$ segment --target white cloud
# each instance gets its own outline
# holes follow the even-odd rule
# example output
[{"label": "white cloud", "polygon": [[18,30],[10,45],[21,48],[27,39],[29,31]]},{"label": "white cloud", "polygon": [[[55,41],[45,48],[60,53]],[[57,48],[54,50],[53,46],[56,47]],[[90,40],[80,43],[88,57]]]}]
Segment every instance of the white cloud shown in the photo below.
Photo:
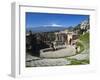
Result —
[{"label": "white cloud", "polygon": [[56,27],[60,27],[64,25],[54,24],[50,24],[52,25],[44,25],[42,26],[47,26]]},{"label": "white cloud", "polygon": [[63,25],[53,24],[51,25],[53,26],[57,26],[58,27]]}]

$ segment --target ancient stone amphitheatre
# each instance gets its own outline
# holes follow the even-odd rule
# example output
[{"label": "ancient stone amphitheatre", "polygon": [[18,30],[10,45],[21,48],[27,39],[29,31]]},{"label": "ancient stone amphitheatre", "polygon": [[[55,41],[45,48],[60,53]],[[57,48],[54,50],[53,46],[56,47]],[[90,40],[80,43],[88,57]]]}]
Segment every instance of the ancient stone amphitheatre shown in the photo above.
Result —
[{"label": "ancient stone amphitheatre", "polygon": [[[35,14],[29,13],[27,13],[26,19],[28,19],[29,23],[31,23],[33,27],[26,27],[26,59],[25,57],[26,63],[26,67],[38,67],[55,66],[59,66],[76,65],[85,65],[90,63],[89,56],[89,51],[90,45],[89,47],[90,41],[89,37],[90,35],[90,31],[89,16],[84,15],[80,15],[60,14],[54,15],[56,14],[44,14],[38,13],[40,14],[34,13]],[[65,25],[52,24],[54,25],[43,25],[43,23],[47,24],[47,21],[59,21],[59,24],[63,24],[62,23]],[[74,26],[69,26],[68,25],[69,23],[67,22],[70,22],[71,23],[69,24]],[[37,16],[36,20],[33,18]],[[40,18],[40,17],[43,17],[41,21]],[[68,21],[65,20],[68,19]],[[31,21],[32,19],[33,21],[33,22]],[[36,23],[36,24],[34,23],[35,21]],[[56,19],[55,17],[56,15]],[[77,20],[77,24],[76,22]],[[76,24],[74,25],[72,24]],[[37,21],[39,22],[36,22]],[[27,23],[28,25],[28,22]],[[40,26],[41,25],[43,26]]]}]

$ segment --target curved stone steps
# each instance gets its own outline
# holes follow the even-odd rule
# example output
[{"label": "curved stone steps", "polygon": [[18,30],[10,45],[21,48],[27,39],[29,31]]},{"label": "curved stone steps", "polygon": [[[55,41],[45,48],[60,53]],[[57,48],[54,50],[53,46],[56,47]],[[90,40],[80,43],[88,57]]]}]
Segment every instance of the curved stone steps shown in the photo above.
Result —
[{"label": "curved stone steps", "polygon": [[29,67],[36,67],[49,66],[64,66],[70,64],[70,61],[65,60],[67,59],[61,58],[57,58],[59,59],[43,59],[34,61],[26,62],[26,66]]}]

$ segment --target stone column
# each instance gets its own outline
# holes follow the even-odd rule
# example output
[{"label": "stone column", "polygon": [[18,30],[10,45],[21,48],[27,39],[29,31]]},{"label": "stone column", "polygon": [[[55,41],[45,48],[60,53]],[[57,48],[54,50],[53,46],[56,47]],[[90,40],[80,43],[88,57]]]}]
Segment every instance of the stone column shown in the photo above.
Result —
[{"label": "stone column", "polygon": [[55,41],[58,41],[58,38],[57,33],[55,33],[56,37]]}]

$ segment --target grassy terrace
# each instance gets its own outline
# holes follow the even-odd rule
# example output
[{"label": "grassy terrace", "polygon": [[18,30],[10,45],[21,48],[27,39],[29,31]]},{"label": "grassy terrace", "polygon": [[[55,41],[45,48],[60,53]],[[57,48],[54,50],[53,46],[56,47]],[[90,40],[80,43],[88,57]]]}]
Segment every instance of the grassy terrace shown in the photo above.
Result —
[{"label": "grassy terrace", "polygon": [[79,39],[85,42],[89,42],[89,33],[85,33],[84,35],[80,35],[80,38]]},{"label": "grassy terrace", "polygon": [[76,45],[80,47],[80,51],[77,53],[80,53],[86,49],[89,49],[89,33],[85,33],[84,35],[80,35],[79,40]]},{"label": "grassy terrace", "polygon": [[67,60],[68,60],[72,63],[69,65],[76,65],[85,64],[89,64],[90,63],[89,60],[83,60],[71,59],[67,58]]},{"label": "grassy terrace", "polygon": [[80,35],[79,40],[80,38],[80,42],[81,40],[84,45],[85,49],[88,49],[89,48],[89,44],[90,38],[89,40],[90,36],[89,33],[85,33],[84,35]]}]

